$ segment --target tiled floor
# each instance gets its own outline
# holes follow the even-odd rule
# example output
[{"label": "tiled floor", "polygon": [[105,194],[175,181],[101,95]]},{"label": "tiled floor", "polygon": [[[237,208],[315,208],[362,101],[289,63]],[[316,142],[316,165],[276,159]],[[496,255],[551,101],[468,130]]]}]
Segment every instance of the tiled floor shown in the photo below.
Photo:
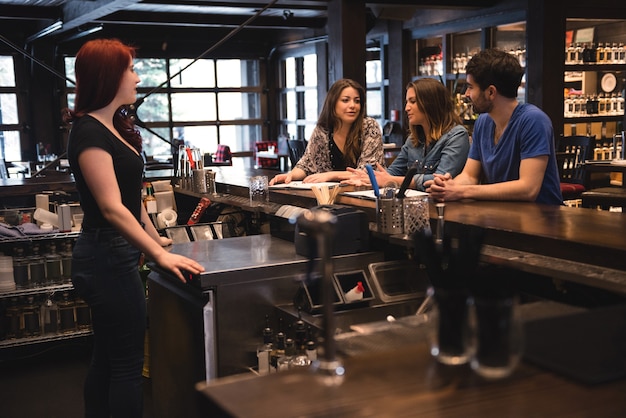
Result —
[{"label": "tiled floor", "polygon": [[[43,347],[39,350],[25,350],[24,356],[0,362],[0,418],[30,418],[39,417],[62,418],[83,418],[83,410],[82,389],[89,362],[91,347],[89,339],[82,341],[75,341],[47,347]],[[144,379],[145,387],[144,408],[144,418],[152,418],[150,387],[150,379]]]}]

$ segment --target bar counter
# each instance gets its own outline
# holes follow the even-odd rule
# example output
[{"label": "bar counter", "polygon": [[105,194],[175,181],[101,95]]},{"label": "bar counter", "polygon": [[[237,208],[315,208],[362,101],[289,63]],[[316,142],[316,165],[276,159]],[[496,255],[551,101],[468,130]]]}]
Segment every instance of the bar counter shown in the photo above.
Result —
[{"label": "bar counter", "polygon": [[[626,294],[626,214],[591,209],[544,205],[525,202],[477,201],[446,202],[445,221],[453,235],[460,227],[469,225],[486,229],[483,254],[486,261],[552,277],[567,280]],[[259,170],[228,167],[216,167],[217,195],[210,197],[214,201],[235,205],[251,211],[260,211],[272,215],[282,205],[286,204],[309,208],[316,206],[317,202],[312,192],[308,190],[270,189],[270,203],[259,208],[251,208],[248,203],[248,179],[250,175],[266,174],[271,177],[277,173],[272,170]],[[373,236],[391,244],[408,247],[413,245],[412,241],[401,235],[384,235],[376,232],[376,201],[351,197],[339,194],[336,204],[355,206],[367,213]],[[203,195],[175,187],[175,192],[199,197]],[[430,216],[433,221],[437,216],[435,204],[430,202]]]}]

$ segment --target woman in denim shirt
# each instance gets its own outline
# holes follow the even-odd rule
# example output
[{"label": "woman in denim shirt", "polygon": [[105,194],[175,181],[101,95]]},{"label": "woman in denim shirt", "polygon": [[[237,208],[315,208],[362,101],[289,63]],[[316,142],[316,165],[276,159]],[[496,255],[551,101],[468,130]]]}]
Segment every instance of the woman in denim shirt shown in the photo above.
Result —
[{"label": "woman in denim shirt", "polygon": [[[449,173],[453,176],[461,172],[467,159],[470,144],[467,130],[463,126],[461,120],[455,112],[452,97],[443,84],[433,79],[427,78],[410,82],[406,89],[406,103],[405,108],[410,126],[409,135],[399,154],[387,169],[377,164],[375,173],[378,184],[383,187],[393,184],[401,184],[408,170],[413,164],[417,164],[417,173],[413,178],[409,187],[417,190],[424,191],[424,182],[433,178],[434,173]],[[369,179],[366,173],[361,170],[349,170],[355,175],[345,183],[356,184],[369,184]]]}]

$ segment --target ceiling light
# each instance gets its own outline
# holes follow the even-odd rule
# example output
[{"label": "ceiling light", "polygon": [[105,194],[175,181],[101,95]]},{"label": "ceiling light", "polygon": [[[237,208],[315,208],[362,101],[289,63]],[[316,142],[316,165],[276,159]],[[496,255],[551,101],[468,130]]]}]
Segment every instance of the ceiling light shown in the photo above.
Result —
[{"label": "ceiling light", "polygon": [[49,26],[45,28],[37,33],[27,38],[26,41],[28,43],[32,42],[38,39],[48,35],[56,31],[60,30],[63,26],[63,23],[60,19]]}]

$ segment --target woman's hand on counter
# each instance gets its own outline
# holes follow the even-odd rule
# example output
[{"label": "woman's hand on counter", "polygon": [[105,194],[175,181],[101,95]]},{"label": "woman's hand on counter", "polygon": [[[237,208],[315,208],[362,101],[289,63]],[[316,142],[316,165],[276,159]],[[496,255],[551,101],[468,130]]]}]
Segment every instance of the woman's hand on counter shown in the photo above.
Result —
[{"label": "woman's hand on counter", "polygon": [[293,173],[290,172],[283,174],[278,174],[271,179],[269,183],[270,187],[272,185],[283,183],[290,183],[292,180],[292,174]]},{"label": "woman's hand on counter", "polygon": [[167,251],[163,251],[155,260],[158,265],[170,271],[184,283],[188,281],[182,272],[194,274],[195,275],[205,271],[204,267],[197,262],[189,258],[176,254],[171,253]]}]

